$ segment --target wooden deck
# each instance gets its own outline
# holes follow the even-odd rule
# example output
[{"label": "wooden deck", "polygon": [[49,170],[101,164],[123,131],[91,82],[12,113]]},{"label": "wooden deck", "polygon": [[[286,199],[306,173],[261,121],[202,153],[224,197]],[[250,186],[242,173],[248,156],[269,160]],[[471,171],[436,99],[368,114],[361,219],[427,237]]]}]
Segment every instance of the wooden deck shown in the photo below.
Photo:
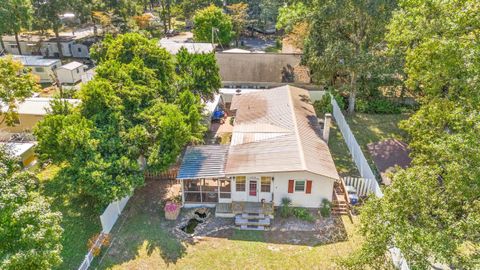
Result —
[{"label": "wooden deck", "polygon": [[224,216],[229,215],[234,215],[246,213],[253,214],[261,214],[270,216],[274,214],[274,210],[273,203],[249,202],[233,202],[231,203],[218,203],[216,206],[216,213]]}]

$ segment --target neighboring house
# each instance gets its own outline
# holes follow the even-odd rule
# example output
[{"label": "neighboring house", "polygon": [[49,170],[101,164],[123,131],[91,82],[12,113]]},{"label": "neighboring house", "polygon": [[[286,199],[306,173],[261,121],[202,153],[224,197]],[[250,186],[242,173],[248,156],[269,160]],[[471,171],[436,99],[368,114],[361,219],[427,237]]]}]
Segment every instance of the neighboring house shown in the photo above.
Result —
[{"label": "neighboring house", "polygon": [[[31,132],[36,123],[43,119],[48,112],[49,112],[51,108],[50,103],[54,98],[26,98],[25,101],[17,105],[17,111],[19,120],[18,124],[12,127],[8,126],[3,122],[0,126],[0,132],[11,133],[27,132]],[[64,99],[73,105],[76,105],[80,103],[80,100],[74,99]],[[4,113],[9,109],[7,105],[2,104],[1,108]]]},{"label": "neighboring house", "polygon": [[57,68],[61,66],[61,61],[58,59],[46,59],[41,56],[14,55],[11,57],[15,60],[19,61],[26,67],[30,68],[32,73],[38,77],[40,83],[50,83],[54,82],[54,75]]},{"label": "neighboring house", "polygon": [[[89,49],[94,42],[93,31],[89,29],[77,32],[74,35],[66,33],[61,33],[59,40],[61,50],[64,57],[85,58],[89,58]],[[19,36],[19,42],[22,55],[42,55],[46,57],[54,57],[58,58],[60,55],[58,48],[57,39],[56,37],[52,37],[36,35],[29,35],[23,34]],[[5,48],[0,47],[0,51],[4,49],[6,53],[18,55],[20,51],[14,36],[2,36]]]},{"label": "neighboring house", "polygon": [[211,53],[215,51],[215,47],[210,43],[205,43],[183,42],[177,42],[164,39],[163,39],[159,41],[159,45],[164,48],[170,53],[176,55],[182,47],[186,49],[190,53]]},{"label": "neighboring house", "polygon": [[94,67],[86,71],[85,72],[81,77],[81,79],[82,83],[86,83],[92,80],[94,77],[96,73],[95,70],[96,67]]},{"label": "neighboring house", "polygon": [[4,147],[9,154],[14,157],[19,159],[23,167],[28,167],[35,164],[36,160],[36,158],[34,150],[35,143],[31,142],[5,142],[7,143],[2,142],[0,145]]},{"label": "neighboring house", "polygon": [[250,85],[253,83],[294,83],[307,84],[311,82],[310,73],[307,67],[301,65],[302,54],[261,53],[249,52],[242,52],[237,49],[232,49],[233,51],[218,52],[215,54],[219,68],[220,77],[224,85]]},{"label": "neighboring house", "polygon": [[80,81],[82,80],[82,76],[86,74],[85,73],[87,67],[84,64],[74,61],[57,68],[56,72],[57,76],[58,79],[61,84],[75,84]]},{"label": "neighboring house", "polygon": [[207,145],[187,147],[177,176],[182,186],[182,201],[185,206],[205,205],[210,206],[222,204],[232,205],[239,202],[268,203],[279,206],[283,197],[290,198],[294,206],[314,208],[320,207],[323,199],[331,201],[335,183],[339,178],[327,144],[322,138],[320,127],[314,109],[309,100],[309,92],[303,89],[287,85],[268,90],[251,92],[233,96],[230,110],[234,112],[235,120],[230,145]]}]

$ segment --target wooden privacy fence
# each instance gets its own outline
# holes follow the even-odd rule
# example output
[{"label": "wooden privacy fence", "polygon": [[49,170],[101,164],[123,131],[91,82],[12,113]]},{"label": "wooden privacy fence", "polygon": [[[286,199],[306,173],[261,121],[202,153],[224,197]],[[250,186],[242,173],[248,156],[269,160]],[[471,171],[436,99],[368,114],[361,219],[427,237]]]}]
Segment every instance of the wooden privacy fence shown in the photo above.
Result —
[{"label": "wooden privacy fence", "polygon": [[178,166],[175,166],[164,172],[153,172],[145,171],[144,175],[146,179],[159,180],[175,180],[178,172]]}]

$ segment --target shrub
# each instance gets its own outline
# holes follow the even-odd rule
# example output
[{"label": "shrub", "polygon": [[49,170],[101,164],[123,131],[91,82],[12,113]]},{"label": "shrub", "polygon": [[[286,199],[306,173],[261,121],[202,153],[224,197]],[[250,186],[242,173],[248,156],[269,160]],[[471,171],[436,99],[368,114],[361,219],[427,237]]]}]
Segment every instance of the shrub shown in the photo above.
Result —
[{"label": "shrub", "polygon": [[367,113],[388,114],[396,114],[401,113],[401,105],[387,99],[383,98],[379,98],[377,99],[369,100],[357,99],[355,106],[357,112]]},{"label": "shrub", "polygon": [[281,201],[280,212],[280,216],[284,218],[285,218],[289,217],[292,213],[291,203],[291,199],[287,197],[283,197]]},{"label": "shrub", "polygon": [[307,209],[303,208],[293,208],[293,215],[297,218],[306,221],[310,222],[314,222],[315,219]]},{"label": "shrub", "polygon": [[331,103],[331,97],[329,93],[328,92],[324,94],[320,100],[316,100],[313,104],[317,117],[322,117],[326,114],[324,113],[331,113],[333,110]]},{"label": "shrub", "polygon": [[320,210],[320,213],[322,217],[327,218],[325,217],[330,217],[331,213],[332,204],[331,203],[328,199],[323,199],[322,202]]}]

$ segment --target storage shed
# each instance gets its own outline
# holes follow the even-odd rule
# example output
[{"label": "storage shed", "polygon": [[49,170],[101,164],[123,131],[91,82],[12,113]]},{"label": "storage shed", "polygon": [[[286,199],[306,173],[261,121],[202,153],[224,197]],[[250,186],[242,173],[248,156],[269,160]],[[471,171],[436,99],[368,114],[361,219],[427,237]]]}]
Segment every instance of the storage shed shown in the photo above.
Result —
[{"label": "storage shed", "polygon": [[86,67],[84,64],[74,61],[60,67],[56,70],[57,76],[61,84],[76,84],[77,82],[81,81],[82,77],[85,73],[86,69]]}]

